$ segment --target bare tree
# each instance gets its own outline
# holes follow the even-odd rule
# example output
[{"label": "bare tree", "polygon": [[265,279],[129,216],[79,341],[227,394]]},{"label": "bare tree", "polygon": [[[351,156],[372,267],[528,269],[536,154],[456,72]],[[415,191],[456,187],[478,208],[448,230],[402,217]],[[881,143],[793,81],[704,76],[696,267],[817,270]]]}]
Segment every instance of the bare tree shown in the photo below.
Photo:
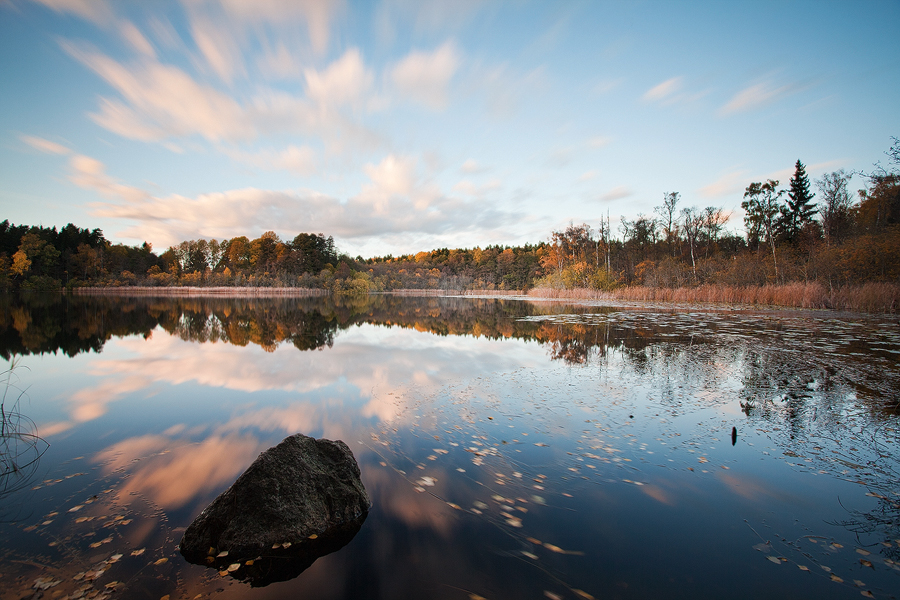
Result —
[{"label": "bare tree", "polygon": [[654,208],[655,212],[660,215],[660,224],[663,230],[669,250],[674,258],[675,252],[675,248],[678,235],[678,218],[675,211],[681,195],[677,192],[666,192],[664,195],[664,201],[662,205]]},{"label": "bare tree", "polygon": [[691,257],[692,269],[695,281],[697,280],[696,270],[695,247],[705,220],[704,213],[695,207],[681,209],[681,227],[689,244]]},{"label": "bare tree", "polygon": [[852,214],[851,209],[854,201],[848,186],[852,174],[845,173],[842,169],[824,175],[815,182],[821,194],[821,200],[819,204],[819,211],[825,236],[826,246],[830,246],[832,240],[838,241],[847,234],[851,223]]}]

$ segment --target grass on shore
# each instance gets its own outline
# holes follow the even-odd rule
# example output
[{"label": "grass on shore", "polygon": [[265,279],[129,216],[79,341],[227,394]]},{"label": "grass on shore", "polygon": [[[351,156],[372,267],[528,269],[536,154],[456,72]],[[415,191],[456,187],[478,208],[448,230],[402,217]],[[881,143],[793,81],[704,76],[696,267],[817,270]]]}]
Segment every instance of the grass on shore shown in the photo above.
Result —
[{"label": "grass on shore", "polygon": [[545,288],[535,288],[529,292],[529,296],[542,298],[623,300],[680,303],[700,302],[745,304],[820,309],[846,310],[879,313],[893,313],[900,309],[900,285],[884,283],[871,283],[855,286],[845,286],[829,289],[817,282],[795,282],[781,285],[747,286],[704,285],[696,287],[667,288],[627,287],[607,292],[589,289],[573,289],[565,290]]}]

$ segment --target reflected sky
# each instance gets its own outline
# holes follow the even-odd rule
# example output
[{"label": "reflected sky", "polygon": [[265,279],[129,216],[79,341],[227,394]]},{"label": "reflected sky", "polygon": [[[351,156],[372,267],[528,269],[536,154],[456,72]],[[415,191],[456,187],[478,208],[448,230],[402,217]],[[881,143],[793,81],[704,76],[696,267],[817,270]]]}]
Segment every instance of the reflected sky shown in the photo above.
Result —
[{"label": "reflected sky", "polygon": [[[31,487],[2,500],[26,511],[2,529],[2,572],[15,594],[58,581],[48,591],[112,590],[134,597],[386,598],[653,597],[762,597],[776,591],[793,596],[856,597],[863,591],[884,598],[899,580],[896,398],[900,328],[895,322],[810,313],[688,312],[431,298],[378,301],[351,306],[256,304],[252,306],[130,304],[141,327],[120,337],[96,328],[103,350],[60,354],[33,352],[20,357],[14,373],[29,395],[22,405],[51,446]],[[357,458],[374,507],[360,532],[346,548],[318,560],[297,579],[258,589],[183,562],[175,549],[184,527],[264,450],[296,432],[346,441]],[[242,344],[223,332],[238,325],[256,332]],[[319,342],[297,346],[300,335]]]}]

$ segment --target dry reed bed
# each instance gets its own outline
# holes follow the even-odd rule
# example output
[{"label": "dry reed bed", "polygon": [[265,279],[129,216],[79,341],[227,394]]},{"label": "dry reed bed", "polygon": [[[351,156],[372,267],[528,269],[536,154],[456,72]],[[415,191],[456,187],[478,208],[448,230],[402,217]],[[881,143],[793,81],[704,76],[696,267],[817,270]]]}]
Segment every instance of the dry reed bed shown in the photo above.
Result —
[{"label": "dry reed bed", "polygon": [[830,309],[882,313],[893,313],[900,309],[900,285],[884,283],[869,283],[857,286],[845,286],[829,289],[817,282],[795,282],[781,285],[744,286],[701,285],[697,287],[667,288],[633,287],[622,288],[609,292],[587,289],[559,290],[539,288],[530,291],[529,295],[534,297],[568,299],[621,300],[678,303],[721,303],[778,306],[815,309]]},{"label": "dry reed bed", "polygon": [[119,287],[94,287],[74,288],[73,293],[77,295],[90,295],[145,296],[166,296],[181,297],[185,296],[198,297],[204,296],[229,297],[310,297],[330,295],[330,291],[324,289],[306,288],[271,287],[154,287],[123,286]]}]

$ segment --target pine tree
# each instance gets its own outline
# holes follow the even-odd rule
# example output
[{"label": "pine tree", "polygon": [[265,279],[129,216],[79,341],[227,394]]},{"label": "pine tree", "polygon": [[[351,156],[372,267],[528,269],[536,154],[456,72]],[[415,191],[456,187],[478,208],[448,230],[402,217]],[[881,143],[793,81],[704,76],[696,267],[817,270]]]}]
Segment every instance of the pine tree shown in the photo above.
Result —
[{"label": "pine tree", "polygon": [[790,186],[786,203],[781,209],[781,213],[778,224],[779,237],[784,241],[791,242],[797,239],[804,226],[813,221],[813,217],[817,213],[816,207],[812,202],[814,195],[810,190],[810,183],[803,164],[798,159],[795,165],[795,172],[790,181]]}]

